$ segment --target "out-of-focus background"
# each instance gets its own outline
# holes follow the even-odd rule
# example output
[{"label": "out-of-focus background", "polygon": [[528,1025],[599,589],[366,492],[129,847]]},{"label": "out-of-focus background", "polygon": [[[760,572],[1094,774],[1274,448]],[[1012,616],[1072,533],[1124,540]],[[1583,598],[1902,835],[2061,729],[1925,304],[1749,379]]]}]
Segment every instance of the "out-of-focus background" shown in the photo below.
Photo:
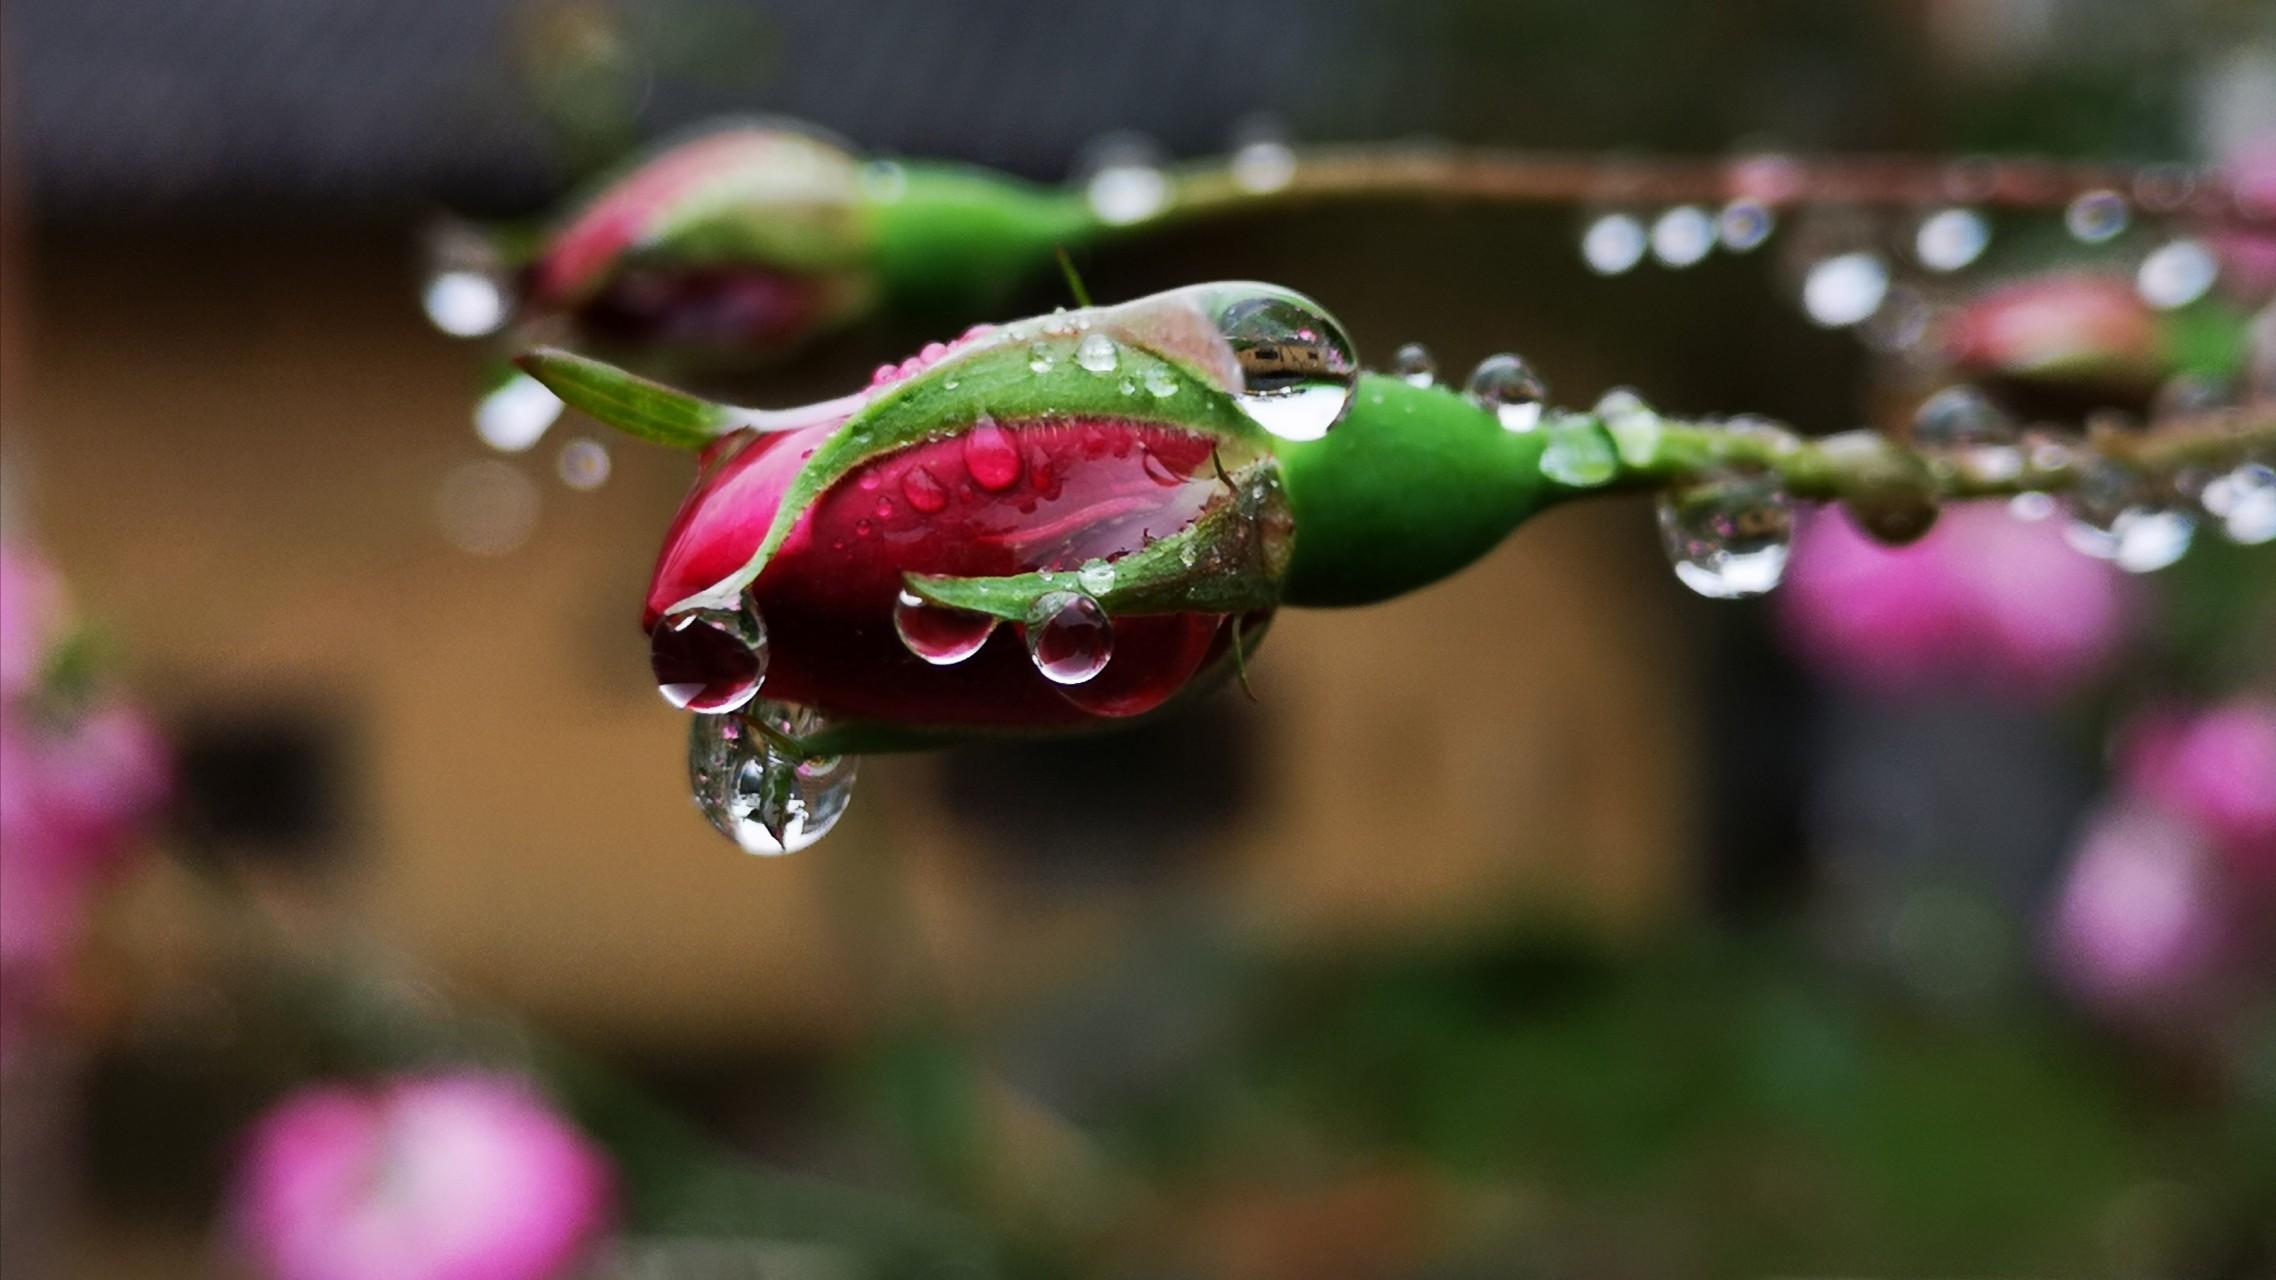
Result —
[{"label": "out-of-focus background", "polygon": [[[2276,19],[2246,0],[1760,0],[1754,3],[1162,3],[1102,7],[779,0],[487,0],[450,4],[16,0],[6,10],[1,402],[7,531],[42,547],[176,762],[161,851],[111,887],[74,971],[68,1035],[9,1068],[6,1242],[22,1275],[238,1275],[220,1220],[239,1125],[297,1079],[374,1070],[340,1044],[466,1042],[483,1062],[578,1060],[692,1122],[721,1157],[906,1208],[990,1263],[877,1261],[868,1199],[752,1227],[618,1150],[627,1198],[598,1275],[1076,1274],[1210,1276],[1965,1274],[2270,1275],[2276,1262],[2276,1019],[2265,955],[2109,996],[2056,921],[2127,782],[2123,727],[2148,706],[2178,720],[2268,690],[2270,551],[2203,545],[2167,574],[2038,600],[2040,627],[2108,612],[2106,652],[2056,684],[1845,680],[1784,602],[1711,603],[1676,585],[1643,502],[1589,503],[1542,520],[1453,581],[1382,607],[1284,616],[1240,691],[1129,735],[868,760],[853,810],[827,842],[786,860],[734,854],[687,803],[683,717],[654,696],[636,620],[654,547],[689,478],[683,456],[610,441],[602,476],[574,416],[527,453],[493,454],[468,429],[480,360],[421,314],[418,238],[438,215],[535,215],[638,143],[726,113],[792,115],[881,153],[960,159],[1052,181],[1109,131],[1141,131],[1177,158],[1212,154],[1264,117],[1298,142],[1427,138],[1601,151],[2023,151],[2119,161],[2209,160],[2276,114]],[[1672,410],[1764,412],[1817,431],[1903,420],[1926,375],[1854,334],[1811,324],[1777,251],[1599,276],[1577,249],[1586,210],[1380,203],[1196,225],[1084,256],[1101,300],[1214,277],[1278,280],[1326,301],[1374,364],[1420,340],[1452,368],[1519,350],[1570,404],[1629,383]],[[938,333],[880,319],[764,376],[770,403],[831,396]],[[2151,871],[2122,882],[2103,911],[2185,914],[2180,934],[2266,936],[2266,888],[2192,897]],[[270,949],[341,962],[388,1012],[271,998]],[[2078,252],[2049,217],[1985,270],[2021,272]],[[1004,316],[1065,301],[1040,275]],[[305,1022],[368,1021],[313,1048]]]}]

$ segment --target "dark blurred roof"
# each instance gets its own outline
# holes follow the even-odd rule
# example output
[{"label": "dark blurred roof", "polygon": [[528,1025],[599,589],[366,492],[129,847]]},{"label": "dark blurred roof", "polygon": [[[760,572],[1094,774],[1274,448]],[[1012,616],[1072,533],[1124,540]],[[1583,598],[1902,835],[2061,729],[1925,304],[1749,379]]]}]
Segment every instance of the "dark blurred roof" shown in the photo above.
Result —
[{"label": "dark blurred roof", "polygon": [[[12,0],[5,6],[9,143],[41,211],[64,216],[284,204],[386,209],[438,198],[502,210],[544,199],[617,129],[650,136],[723,111],[777,112],[812,120],[876,150],[961,156],[1039,175],[1058,175],[1084,141],[1112,128],[1138,128],[1187,154],[1221,147],[1229,123],[1266,108],[1295,119],[1416,126],[1429,114],[1420,94],[1393,92],[1404,77],[1393,45],[1370,33],[1362,58],[1344,63],[1331,46],[1357,46],[1371,0],[1165,0],[1073,6],[977,0],[692,0],[640,7],[491,0]],[[599,117],[581,154],[548,99],[576,101]],[[563,51],[584,51],[589,89],[581,98],[559,90]]]}]

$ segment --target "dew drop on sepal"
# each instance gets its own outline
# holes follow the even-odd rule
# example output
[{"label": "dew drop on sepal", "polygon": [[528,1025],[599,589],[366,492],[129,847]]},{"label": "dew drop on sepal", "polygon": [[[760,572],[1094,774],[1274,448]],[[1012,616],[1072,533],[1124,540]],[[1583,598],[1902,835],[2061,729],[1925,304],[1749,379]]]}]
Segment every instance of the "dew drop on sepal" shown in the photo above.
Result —
[{"label": "dew drop on sepal", "polygon": [[800,759],[768,736],[764,729],[792,740],[808,738],[827,727],[825,719],[811,709],[761,701],[733,714],[698,717],[691,728],[689,755],[690,786],[695,802],[713,826],[748,854],[769,855],[796,853],[821,839],[836,825],[849,803],[859,759],[849,755]]},{"label": "dew drop on sepal", "polygon": [[1037,598],[1022,629],[1035,669],[1056,685],[1079,685],[1097,676],[1111,660],[1113,646],[1112,623],[1102,607],[1090,596],[1074,591],[1052,591]]},{"label": "dew drop on sepal", "polygon": [[2019,434],[2015,423],[1976,388],[1962,385],[1943,389],[1925,399],[1914,413],[1911,436],[1915,443],[1925,448],[1966,448],[2013,445]]},{"label": "dew drop on sepal", "polygon": [[1548,393],[1547,386],[1525,361],[1513,354],[1504,353],[1487,357],[1475,367],[1465,384],[1465,394],[1472,402],[1492,411],[1504,429],[1516,432],[1531,431],[1539,425]]},{"label": "dew drop on sepal", "polygon": [[740,708],[754,697],[763,682],[769,652],[764,622],[746,596],[732,609],[692,608],[665,616],[651,630],[651,668],[660,693],[674,707],[716,716]]},{"label": "dew drop on sepal", "polygon": [[1436,360],[1427,347],[1420,343],[1407,343],[1394,352],[1389,369],[1390,374],[1412,386],[1425,387],[1435,385],[1438,371]]},{"label": "dew drop on sepal", "polygon": [[998,620],[993,615],[932,604],[905,590],[897,596],[893,617],[896,632],[907,651],[929,664],[942,667],[961,663],[979,652],[994,631]]},{"label": "dew drop on sepal", "polygon": [[1340,324],[1318,304],[1300,294],[1268,285],[1245,284],[1211,290],[1202,301],[1238,368],[1242,384],[1234,390],[1237,408],[1266,431],[1285,439],[1305,441],[1323,437],[1344,415],[1354,394],[1360,367],[1354,345]]},{"label": "dew drop on sepal", "polygon": [[1775,474],[1733,471],[1668,490],[1658,500],[1657,517],[1663,545],[1677,578],[1698,594],[1716,599],[1736,599],[1764,595],[1778,586],[1790,553],[1794,521],[1791,501]]}]

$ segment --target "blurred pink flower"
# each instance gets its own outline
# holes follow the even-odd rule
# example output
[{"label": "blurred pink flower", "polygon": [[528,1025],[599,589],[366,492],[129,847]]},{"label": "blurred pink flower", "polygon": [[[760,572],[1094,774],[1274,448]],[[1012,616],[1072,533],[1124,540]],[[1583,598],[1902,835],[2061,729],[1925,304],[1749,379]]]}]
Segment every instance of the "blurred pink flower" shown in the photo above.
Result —
[{"label": "blurred pink flower", "polygon": [[2041,697],[2063,694],[2106,668],[2125,638],[2128,587],[2112,566],[2074,551],[2054,521],[2020,521],[1998,505],[1978,503],[1948,508],[1927,536],[1903,548],[1873,542],[1836,511],[1813,515],[1799,535],[1781,599],[1783,624],[1794,647],[1813,664],[1838,678],[1882,692],[1905,692],[1934,685],[1990,694]]},{"label": "blurred pink flower", "polygon": [[2169,707],[2145,713],[2123,733],[2119,764],[2126,783],[2133,792],[2190,825],[2227,858],[2236,874],[2263,883],[2276,878],[2276,699],[2243,699],[2191,713]]},{"label": "blurred pink flower", "polygon": [[2107,807],[2090,816],[2054,906],[2047,941],[2055,974],[2076,994],[2105,1013],[2131,1018],[2173,1019],[2200,1007],[2219,975],[2229,939],[2217,867],[2187,825],[2144,805]]},{"label": "blurred pink flower", "polygon": [[2082,384],[2147,385],[2165,372],[2166,358],[2157,317],[2128,279],[2084,272],[2059,272],[2017,280],[1986,291],[1959,307],[1944,324],[1943,343],[1948,359],[1971,377]]},{"label": "blurred pink flower", "polygon": [[280,1280],[540,1280],[569,1273],[609,1228],[614,1196],[613,1171],[589,1141],[516,1078],[474,1072],[400,1079],[377,1087],[320,1085],[289,1096],[254,1123],[234,1189],[231,1212],[239,1239],[261,1274]]},{"label": "blurred pink flower", "polygon": [[134,834],[166,796],[169,772],[163,746],[139,714],[114,702],[85,707],[43,705],[40,677],[67,624],[60,587],[48,566],[16,547],[0,546],[0,764],[0,1052],[48,1005],[79,935],[86,901],[133,843]]},{"label": "blurred pink flower", "polygon": [[[2222,280],[2229,290],[2251,302],[2265,299],[2276,287],[2276,231],[2264,224],[2250,226],[2232,225],[2217,230],[2211,242],[2222,265]],[[2272,133],[2230,156],[2226,166],[2239,197],[2261,208],[2276,209],[2276,133]]]}]

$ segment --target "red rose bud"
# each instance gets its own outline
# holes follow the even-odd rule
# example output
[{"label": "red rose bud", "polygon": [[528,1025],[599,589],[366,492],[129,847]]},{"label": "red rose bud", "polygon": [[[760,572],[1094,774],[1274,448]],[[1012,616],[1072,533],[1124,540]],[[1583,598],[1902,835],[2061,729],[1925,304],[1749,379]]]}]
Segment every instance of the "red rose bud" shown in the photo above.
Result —
[{"label": "red rose bud", "polygon": [[[865,162],[832,140],[792,124],[762,123],[716,129],[653,152],[606,180],[525,246],[511,247],[502,234],[481,245],[462,233],[437,238],[426,302],[430,316],[446,332],[467,336],[496,331],[514,308],[525,323],[557,318],[583,344],[666,365],[742,362],[780,352],[856,319],[889,294],[894,302],[975,301],[1049,259],[1054,245],[1080,242],[1093,222],[1077,197],[975,170]],[[517,261],[519,300],[510,304],[503,266]]]},{"label": "red rose bud", "polygon": [[972,332],[880,371],[863,392],[801,409],[762,412],[703,401],[564,351],[533,352],[522,366],[567,401],[637,435],[702,451],[699,479],[668,531],[644,608],[661,686],[676,705],[720,713],[699,717],[692,769],[707,813],[748,850],[780,853],[816,838],[843,807],[841,751],[926,745],[972,733],[1073,731],[1148,713],[1239,668],[1276,605],[1362,603],[1419,586],[1474,559],[1554,493],[1539,471],[1541,435],[1447,390],[1359,374],[1349,338],[1314,302],[1271,285],[1219,283]]},{"label": "red rose bud", "polygon": [[2043,409],[2050,399],[2061,409],[2138,405],[2145,400],[2169,367],[2158,317],[2127,280],[2075,272],[2037,277],[1999,286],[1965,303],[1947,321],[1943,333],[1945,352],[1962,373],[2013,398],[2032,400],[2029,409]]}]

